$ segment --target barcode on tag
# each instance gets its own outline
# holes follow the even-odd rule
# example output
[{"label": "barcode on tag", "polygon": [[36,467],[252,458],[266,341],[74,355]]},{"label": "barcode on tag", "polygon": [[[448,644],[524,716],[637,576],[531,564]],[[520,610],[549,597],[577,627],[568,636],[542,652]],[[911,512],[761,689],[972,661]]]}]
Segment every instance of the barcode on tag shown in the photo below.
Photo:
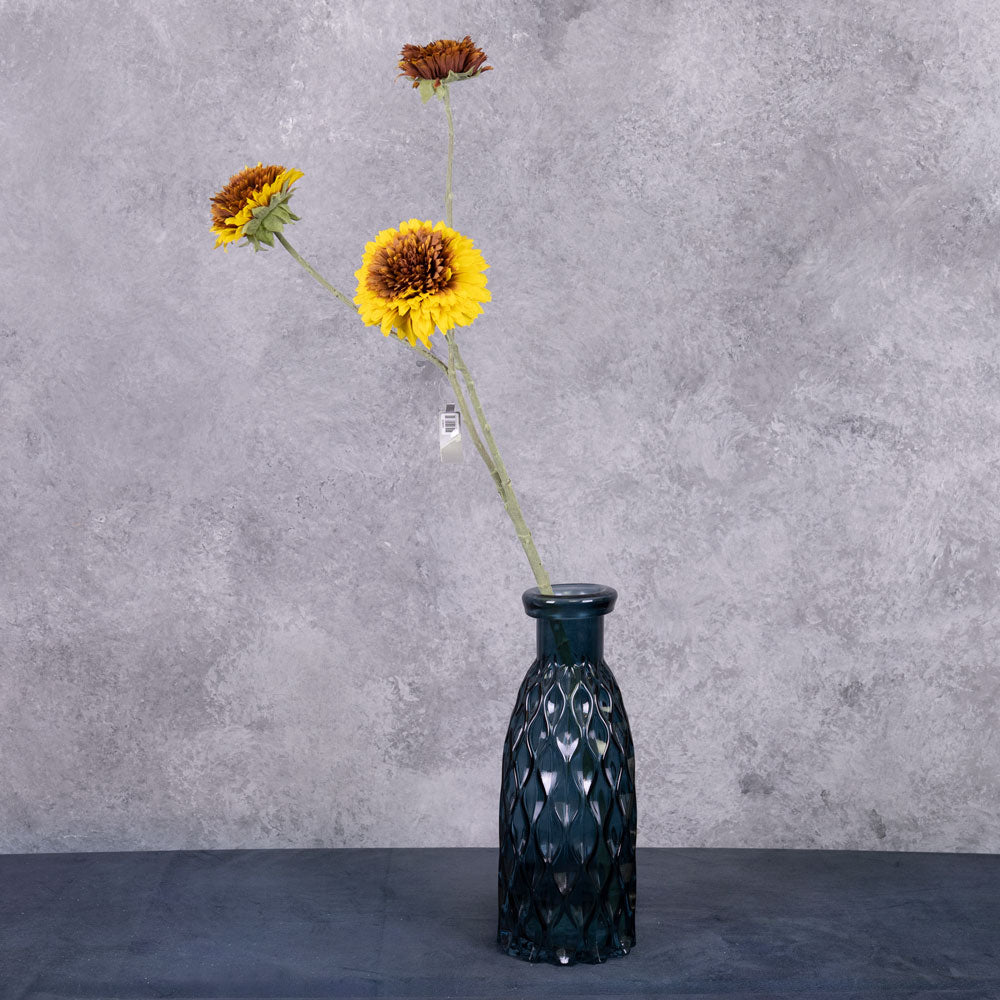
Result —
[{"label": "barcode on tag", "polygon": [[447,463],[462,462],[461,420],[460,414],[456,409],[454,404],[447,404],[444,412],[439,417],[439,440],[441,461]]}]

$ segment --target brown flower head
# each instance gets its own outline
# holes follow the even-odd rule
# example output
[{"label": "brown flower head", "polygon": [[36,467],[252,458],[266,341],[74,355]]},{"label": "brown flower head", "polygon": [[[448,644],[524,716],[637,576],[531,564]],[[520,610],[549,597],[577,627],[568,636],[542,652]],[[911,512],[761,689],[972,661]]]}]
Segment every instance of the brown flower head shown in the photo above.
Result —
[{"label": "brown flower head", "polygon": [[425,101],[441,84],[474,77],[493,68],[484,65],[487,55],[473,43],[468,34],[460,41],[449,39],[440,39],[423,46],[404,44],[398,68],[403,72],[397,75],[410,77],[413,81],[412,87],[420,89]]},{"label": "brown flower head", "polygon": [[451,251],[441,232],[425,228],[398,234],[389,244],[376,248],[367,277],[367,288],[384,299],[392,299],[408,294],[437,293],[448,287],[452,276]]}]

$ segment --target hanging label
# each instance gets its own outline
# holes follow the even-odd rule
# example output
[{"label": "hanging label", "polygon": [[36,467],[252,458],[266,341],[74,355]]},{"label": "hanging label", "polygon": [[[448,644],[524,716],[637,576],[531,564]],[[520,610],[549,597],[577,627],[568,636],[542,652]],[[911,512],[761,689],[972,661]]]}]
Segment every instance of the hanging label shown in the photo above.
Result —
[{"label": "hanging label", "polygon": [[462,461],[461,416],[454,404],[447,404],[444,412],[439,417],[439,434],[440,458],[443,463],[457,463]]}]

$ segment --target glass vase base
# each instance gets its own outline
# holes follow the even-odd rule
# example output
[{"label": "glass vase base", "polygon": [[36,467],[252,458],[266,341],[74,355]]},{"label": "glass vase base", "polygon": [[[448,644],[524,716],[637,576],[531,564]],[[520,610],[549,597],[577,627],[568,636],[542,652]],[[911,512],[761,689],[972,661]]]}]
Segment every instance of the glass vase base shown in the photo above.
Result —
[{"label": "glass vase base", "polygon": [[533,963],[544,963],[560,965],[587,964],[599,964],[609,959],[626,956],[634,946],[634,940],[620,943],[614,947],[586,949],[541,946],[527,938],[502,931],[498,938],[498,945],[501,951],[510,956]]}]

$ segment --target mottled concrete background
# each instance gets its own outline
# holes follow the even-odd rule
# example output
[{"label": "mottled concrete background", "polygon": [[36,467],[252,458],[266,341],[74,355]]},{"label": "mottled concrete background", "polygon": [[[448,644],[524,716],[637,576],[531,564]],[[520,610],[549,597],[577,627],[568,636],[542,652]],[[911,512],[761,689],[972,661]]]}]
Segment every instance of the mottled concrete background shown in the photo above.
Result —
[{"label": "mottled concrete background", "polygon": [[989,851],[999,850],[1000,349],[998,343],[1000,20],[988,0],[847,0],[834,4],[724,0],[435,3],[8,0],[0,5],[0,159],[4,181],[0,282],[0,850],[494,844],[502,738],[515,692],[533,654],[533,625],[519,603],[531,573],[482,466],[439,464],[435,422],[450,392],[437,371],[354,318],[282,252],[214,251],[208,199],[234,172],[257,159],[300,167],[294,245],[351,295],[365,240],[402,219],[442,217],[445,116],[393,77],[401,43],[473,34],[496,70],[456,88],[455,223],[484,250],[494,301],[461,340],[552,578],[613,584],[621,594],[606,642],[636,733],[641,844]]}]

